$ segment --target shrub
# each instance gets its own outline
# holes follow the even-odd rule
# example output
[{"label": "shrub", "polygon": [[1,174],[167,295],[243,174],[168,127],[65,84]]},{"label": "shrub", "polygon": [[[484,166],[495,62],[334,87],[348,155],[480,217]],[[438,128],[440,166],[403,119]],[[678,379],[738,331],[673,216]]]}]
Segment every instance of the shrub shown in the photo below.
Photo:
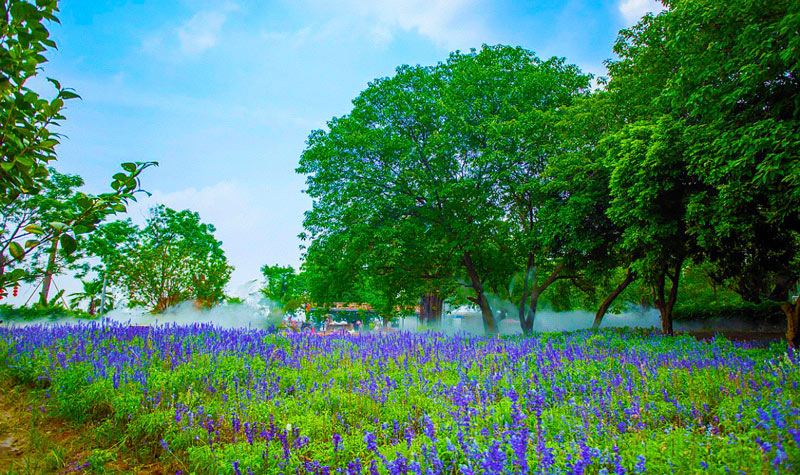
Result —
[{"label": "shrub", "polygon": [[747,303],[730,304],[711,306],[705,304],[689,303],[681,305],[676,305],[673,315],[676,321],[700,320],[740,320],[760,326],[784,325],[786,316],[780,308],[781,302],[766,301],[759,304]]}]

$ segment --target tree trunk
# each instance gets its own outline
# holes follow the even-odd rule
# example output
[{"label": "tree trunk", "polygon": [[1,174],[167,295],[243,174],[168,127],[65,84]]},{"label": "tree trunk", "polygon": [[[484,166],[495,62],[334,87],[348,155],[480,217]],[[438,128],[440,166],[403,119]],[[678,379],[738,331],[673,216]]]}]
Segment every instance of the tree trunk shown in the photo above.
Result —
[{"label": "tree trunk", "polygon": [[536,265],[533,266],[532,279],[532,284],[530,296],[530,303],[525,318],[521,323],[522,329],[525,334],[529,334],[533,333],[533,328],[538,307],[538,301],[542,293],[554,282],[560,278],[560,274],[564,266],[563,264],[558,264],[551,274],[541,285],[537,285],[536,280]]},{"label": "tree trunk", "polygon": [[101,297],[99,311],[101,315],[105,310],[106,294],[107,276],[104,271],[103,282]]},{"label": "tree trunk", "polygon": [[[657,293],[655,303],[660,313],[662,332],[666,335],[674,335],[672,317],[672,312],[677,299],[677,295],[680,276],[683,261],[681,260],[676,264],[674,276],[667,268],[659,278],[657,284]],[[668,294],[665,299],[665,287],[667,278],[671,283],[671,287]]]},{"label": "tree trunk", "polygon": [[497,333],[497,327],[494,318],[493,312],[483,289],[483,282],[481,281],[476,268],[468,252],[463,255],[463,263],[467,272],[472,287],[475,292],[475,297],[470,297],[469,300],[478,305],[481,311],[485,332],[489,334],[493,334]]},{"label": "tree trunk", "polygon": [[532,281],[532,288],[536,286],[534,256],[530,253],[529,255],[523,282],[523,291],[519,307],[519,317],[521,328],[524,334],[530,334],[532,331],[533,320],[536,315],[529,315],[527,304],[529,293],[528,289],[529,281]]},{"label": "tree trunk", "polygon": [[434,292],[422,296],[420,303],[420,311],[419,318],[421,324],[438,324],[441,320],[443,305],[443,297],[438,294],[438,292]]},{"label": "tree trunk", "polygon": [[788,302],[784,303],[781,307],[787,317],[787,326],[786,337],[788,346],[795,349],[800,348],[800,297],[795,301],[794,305]]},{"label": "tree trunk", "polygon": [[48,305],[49,292],[53,274],[55,271],[55,263],[57,255],[58,245],[59,243],[58,234],[56,234],[53,239],[53,243],[51,248],[47,266],[45,271],[45,275],[42,284],[42,289],[40,295],[40,304],[44,306]]},{"label": "tree trunk", "polygon": [[530,301],[528,310],[526,314],[526,318],[522,325],[522,329],[524,334],[529,335],[533,333],[533,328],[535,320],[538,307],[538,302],[540,294],[539,288],[535,284],[534,280],[534,285],[531,291]]},{"label": "tree trunk", "polygon": [[790,294],[790,290],[795,286],[796,280],[787,275],[778,275],[775,281],[773,289],[767,298],[773,301],[785,301],[789,300]]},{"label": "tree trunk", "polygon": [[90,301],[88,309],[88,314],[94,316],[95,314],[96,303],[96,299],[92,298],[90,298]]},{"label": "tree trunk", "polygon": [[635,278],[632,269],[629,268],[625,278],[604,300],[601,304],[596,314],[592,327],[592,329],[598,329],[608,309],[617,297],[632,283]]}]

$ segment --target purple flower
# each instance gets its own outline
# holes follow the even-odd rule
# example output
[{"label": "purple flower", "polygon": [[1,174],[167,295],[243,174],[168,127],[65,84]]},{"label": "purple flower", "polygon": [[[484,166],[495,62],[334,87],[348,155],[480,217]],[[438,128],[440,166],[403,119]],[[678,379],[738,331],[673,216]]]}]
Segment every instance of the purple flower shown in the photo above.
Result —
[{"label": "purple flower", "polygon": [[374,452],[378,450],[375,434],[371,432],[366,432],[364,436],[364,441],[366,445],[367,450],[372,451]]},{"label": "purple flower", "polygon": [[637,463],[635,464],[634,471],[637,473],[644,473],[646,469],[645,463],[646,459],[644,455],[639,455],[637,458]]}]

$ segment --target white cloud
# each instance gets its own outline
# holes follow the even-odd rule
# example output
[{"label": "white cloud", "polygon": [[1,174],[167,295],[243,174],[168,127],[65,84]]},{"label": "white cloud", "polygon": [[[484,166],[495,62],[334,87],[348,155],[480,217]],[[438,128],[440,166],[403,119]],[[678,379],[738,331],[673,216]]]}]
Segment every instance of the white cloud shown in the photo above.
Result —
[{"label": "white cloud", "polygon": [[177,29],[177,33],[181,51],[187,54],[194,55],[200,54],[213,47],[217,44],[218,37],[225,22],[227,17],[227,12],[221,11],[202,11],[197,13]]},{"label": "white cloud", "polygon": [[488,13],[488,3],[483,0],[344,0],[340,2],[329,2],[322,0],[308,0],[310,8],[323,11],[331,22],[365,35],[378,45],[384,45],[390,42],[398,32],[414,32],[432,41],[438,46],[449,49],[475,47],[489,41],[484,20]]},{"label": "white cloud", "polygon": [[657,13],[664,9],[663,5],[659,1],[653,0],[621,0],[618,7],[620,12],[625,20],[627,24],[635,24],[643,16],[648,12]]}]

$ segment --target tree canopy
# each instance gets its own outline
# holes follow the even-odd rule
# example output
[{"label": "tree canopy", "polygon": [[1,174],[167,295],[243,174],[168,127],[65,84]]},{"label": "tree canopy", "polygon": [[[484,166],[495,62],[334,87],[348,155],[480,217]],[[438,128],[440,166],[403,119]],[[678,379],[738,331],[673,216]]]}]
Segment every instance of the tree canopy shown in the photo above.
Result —
[{"label": "tree canopy", "polygon": [[90,238],[89,250],[100,258],[104,267],[101,271],[115,287],[121,288],[129,306],[145,306],[156,312],[190,299],[202,306],[210,306],[220,301],[224,296],[224,288],[233,269],[227,262],[221,243],[213,235],[215,229],[213,225],[202,223],[199,214],[188,210],[178,211],[160,205],[152,208],[144,226],[136,226],[129,220],[112,222],[101,226]]},{"label": "tree canopy", "polygon": [[[522,48],[486,47],[479,52],[452,54],[447,61],[433,67],[400,67],[394,77],[377,80],[355,100],[352,113],[329,122],[329,131],[312,132],[298,171],[308,174],[308,193],[315,198],[314,207],[304,220],[312,243],[307,257],[310,263],[319,258],[315,249],[335,240],[356,273],[363,272],[383,281],[382,287],[394,288],[393,295],[410,300],[409,291],[435,290],[459,280],[474,293],[469,298],[481,309],[486,331],[496,331],[497,323],[487,295],[490,287],[505,284],[516,272],[531,275],[530,269],[538,264],[553,272],[564,267],[556,262],[558,251],[554,242],[546,242],[534,209],[543,205],[542,175],[548,156],[557,151],[561,140],[547,128],[558,120],[558,111],[587,90],[589,77],[557,57],[544,61]],[[522,317],[532,324],[532,317],[521,309]],[[521,302],[527,302],[528,294],[522,293]]]}]

